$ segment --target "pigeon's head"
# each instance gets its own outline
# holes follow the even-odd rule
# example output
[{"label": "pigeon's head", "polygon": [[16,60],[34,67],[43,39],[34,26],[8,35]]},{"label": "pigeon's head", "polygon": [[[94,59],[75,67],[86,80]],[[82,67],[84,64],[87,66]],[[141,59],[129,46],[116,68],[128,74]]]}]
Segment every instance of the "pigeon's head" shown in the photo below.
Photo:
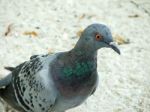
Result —
[{"label": "pigeon's head", "polygon": [[118,48],[113,40],[112,35],[110,30],[106,25],[100,24],[93,24],[91,25],[90,25],[85,29],[81,35],[79,42],[79,44],[84,44],[87,46],[85,47],[90,47],[94,50],[97,50],[101,48],[108,47],[106,48],[111,48],[116,52],[119,54],[120,54],[120,52],[119,48]]}]

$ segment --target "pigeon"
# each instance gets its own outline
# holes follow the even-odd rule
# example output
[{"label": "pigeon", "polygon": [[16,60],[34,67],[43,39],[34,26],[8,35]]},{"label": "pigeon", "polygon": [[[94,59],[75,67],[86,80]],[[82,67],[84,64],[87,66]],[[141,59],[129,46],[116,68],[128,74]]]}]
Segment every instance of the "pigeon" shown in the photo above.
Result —
[{"label": "pigeon", "polygon": [[15,67],[7,67],[5,68],[11,71],[7,76],[0,80],[0,97],[11,106],[15,109],[21,112],[64,112],[69,109],[73,108],[80,105],[90,96],[94,93],[96,89],[98,84],[97,61],[97,53],[98,49],[105,48],[111,48],[120,55],[120,51],[119,49],[113,40],[112,35],[110,30],[107,26],[103,24],[96,23],[88,26],[82,33],[74,48],[68,51],[42,55],[36,55],[32,56],[28,61],[26,61]]}]

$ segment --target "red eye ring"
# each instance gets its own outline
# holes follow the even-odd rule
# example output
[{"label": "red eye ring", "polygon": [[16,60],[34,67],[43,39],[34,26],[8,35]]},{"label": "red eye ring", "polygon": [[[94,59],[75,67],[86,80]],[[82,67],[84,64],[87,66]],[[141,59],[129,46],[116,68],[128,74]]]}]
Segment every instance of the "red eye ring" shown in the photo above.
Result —
[{"label": "red eye ring", "polygon": [[99,41],[103,39],[103,36],[99,34],[96,34],[95,37],[97,41]]}]

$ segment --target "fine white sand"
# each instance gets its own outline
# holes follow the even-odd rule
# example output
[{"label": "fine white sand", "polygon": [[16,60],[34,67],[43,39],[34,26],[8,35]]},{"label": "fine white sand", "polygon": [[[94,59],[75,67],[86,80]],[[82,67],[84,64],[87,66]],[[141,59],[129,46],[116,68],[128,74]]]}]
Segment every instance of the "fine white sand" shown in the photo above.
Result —
[{"label": "fine white sand", "polygon": [[29,59],[30,56],[36,54],[44,54],[48,52],[52,52],[65,51],[71,49],[75,44],[78,39],[77,34],[88,25],[94,23],[103,23],[109,26],[112,31],[113,35],[119,35],[121,38],[130,40],[128,44],[124,44],[119,46],[121,50],[122,54],[120,56],[110,49],[103,49],[99,50],[98,55],[98,61],[99,83],[97,90],[94,95],[90,97],[87,101],[80,106],[76,108],[70,110],[67,112],[150,112],[150,1],[148,0],[65,0],[67,1],[60,0],[0,0],[0,77],[3,77],[7,75],[9,71],[4,70],[4,66],[15,66]]}]

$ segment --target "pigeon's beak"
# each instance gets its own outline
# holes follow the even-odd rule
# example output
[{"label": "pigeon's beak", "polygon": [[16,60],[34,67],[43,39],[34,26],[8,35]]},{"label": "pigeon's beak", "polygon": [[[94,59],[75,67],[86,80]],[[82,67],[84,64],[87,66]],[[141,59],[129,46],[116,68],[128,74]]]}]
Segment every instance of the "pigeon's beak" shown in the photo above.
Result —
[{"label": "pigeon's beak", "polygon": [[112,49],[120,55],[120,51],[115,42],[110,42],[109,45]]}]

